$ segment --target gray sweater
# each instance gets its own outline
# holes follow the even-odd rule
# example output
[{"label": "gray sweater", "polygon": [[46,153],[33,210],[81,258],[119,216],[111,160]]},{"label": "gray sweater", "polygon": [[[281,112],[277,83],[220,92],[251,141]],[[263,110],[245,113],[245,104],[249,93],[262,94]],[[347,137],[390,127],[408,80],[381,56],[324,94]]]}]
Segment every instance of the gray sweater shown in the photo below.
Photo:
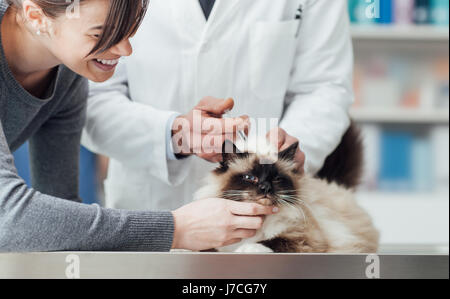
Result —
[{"label": "gray sweater", "polygon": [[[82,205],[78,196],[78,162],[81,133],[85,118],[87,91],[87,81],[63,66],[59,66],[54,80],[44,99],[34,97],[24,90],[14,78],[5,59],[0,32],[0,252],[57,251],[167,251],[171,248],[174,228],[173,215],[169,212],[138,212],[104,209],[96,205]],[[11,153],[27,140],[30,142],[31,175],[33,188],[28,188],[24,181],[18,176]],[[7,6],[4,0],[0,0],[0,25]]]}]

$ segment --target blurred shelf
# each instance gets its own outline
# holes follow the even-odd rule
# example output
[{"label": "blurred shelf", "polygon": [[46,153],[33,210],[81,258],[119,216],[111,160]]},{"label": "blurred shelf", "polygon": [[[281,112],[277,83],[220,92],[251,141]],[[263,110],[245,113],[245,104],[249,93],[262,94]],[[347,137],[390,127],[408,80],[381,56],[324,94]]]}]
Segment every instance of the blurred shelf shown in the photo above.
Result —
[{"label": "blurred shelf", "polygon": [[417,244],[381,244],[378,253],[384,255],[396,255],[400,254],[411,255],[449,255],[449,244],[427,244],[423,245]]},{"label": "blurred shelf", "polygon": [[424,203],[439,204],[448,205],[450,201],[449,198],[449,191],[443,192],[420,193],[394,192],[387,192],[375,191],[373,192],[358,192],[357,194],[358,200],[365,202],[387,203],[391,202],[392,203],[396,202],[397,203],[401,202],[408,203]]},{"label": "blurred shelf", "polygon": [[424,25],[419,26],[417,25],[407,25],[403,26],[395,25],[352,25],[351,31],[352,35],[355,40],[392,40],[415,41],[438,41],[449,42],[449,27],[440,26]]},{"label": "blurred shelf", "polygon": [[408,193],[360,192],[356,194],[359,205],[365,209],[373,219],[375,227],[380,231],[381,238],[380,240],[381,244],[396,244],[400,245],[409,244],[415,244],[423,246],[427,246],[437,244],[449,244],[449,193],[448,192],[424,194]]},{"label": "blurred shelf", "polygon": [[394,123],[407,123],[430,124],[449,124],[449,112],[448,108],[440,110],[435,109],[435,110],[396,108],[352,108],[350,112],[351,116],[355,121],[360,122]]}]

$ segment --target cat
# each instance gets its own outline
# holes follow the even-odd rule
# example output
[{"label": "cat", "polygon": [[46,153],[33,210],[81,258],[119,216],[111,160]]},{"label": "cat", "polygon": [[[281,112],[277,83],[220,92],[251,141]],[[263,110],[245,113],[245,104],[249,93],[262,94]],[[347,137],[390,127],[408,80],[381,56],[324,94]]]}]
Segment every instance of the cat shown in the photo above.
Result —
[{"label": "cat", "polygon": [[[230,141],[226,141],[223,146],[223,161],[218,168],[208,175],[204,186],[197,191],[194,197],[196,200],[215,197],[244,202],[255,202],[265,205],[273,205],[279,207],[279,213],[267,216],[262,227],[253,238],[244,240],[239,243],[212,250],[222,252],[261,253],[281,252],[288,253],[373,253],[378,251],[379,233],[375,228],[370,217],[356,202],[353,188],[357,183],[357,178],[340,174],[339,179],[335,176],[339,168],[345,171],[353,171],[358,168],[339,164],[337,159],[331,155],[326,164],[334,166],[335,175],[323,170],[320,179],[296,170],[294,159],[298,143],[279,153],[265,140],[254,141],[256,148],[240,151],[239,147]],[[343,140],[352,140],[355,136],[350,128]],[[264,164],[268,159],[272,159],[274,163]],[[339,148],[343,149],[344,141]]]}]

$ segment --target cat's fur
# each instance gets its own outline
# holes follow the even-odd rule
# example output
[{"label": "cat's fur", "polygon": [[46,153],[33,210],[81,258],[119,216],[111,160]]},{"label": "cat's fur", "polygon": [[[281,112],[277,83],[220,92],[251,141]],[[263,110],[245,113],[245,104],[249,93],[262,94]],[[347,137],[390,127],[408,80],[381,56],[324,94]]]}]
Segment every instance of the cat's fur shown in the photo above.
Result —
[{"label": "cat's fur", "polygon": [[355,188],[360,184],[360,181],[363,174],[364,148],[359,128],[352,122],[352,124],[344,135],[340,143],[333,153],[328,156],[321,170],[318,172],[317,177],[325,180],[329,182],[334,182],[345,187],[350,189]]},{"label": "cat's fur", "polygon": [[[223,252],[294,252],[317,253],[371,253],[376,252],[378,247],[379,235],[369,216],[357,203],[354,198],[354,193],[351,187],[357,182],[350,177],[339,184],[332,182],[327,182],[333,180],[331,174],[323,179],[315,178],[297,171],[293,162],[298,143],[278,155],[278,161],[273,164],[263,165],[259,162],[272,157],[275,151],[265,140],[258,142],[257,148],[248,153],[248,149],[242,154],[234,144],[228,145],[224,144],[224,153],[226,146],[234,147],[234,153],[223,155],[224,160],[219,168],[209,175],[206,180],[205,186],[196,193],[195,198],[200,199],[217,197],[246,202],[258,202],[265,205],[275,205],[280,208],[280,212],[274,215],[267,216],[262,227],[253,238],[245,240],[237,244],[216,249]],[[344,171],[348,168],[341,166]]]}]

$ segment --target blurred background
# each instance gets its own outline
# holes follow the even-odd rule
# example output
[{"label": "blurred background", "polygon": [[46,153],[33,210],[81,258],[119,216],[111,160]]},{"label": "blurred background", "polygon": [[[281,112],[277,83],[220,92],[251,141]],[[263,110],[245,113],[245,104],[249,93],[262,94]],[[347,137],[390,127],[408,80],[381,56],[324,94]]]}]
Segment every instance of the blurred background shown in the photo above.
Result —
[{"label": "blurred background", "polygon": [[[440,246],[448,254],[449,221],[449,0],[384,0],[378,1],[348,0],[351,19],[355,53],[355,70],[354,87],[357,100],[351,112],[352,116],[362,127],[366,151],[366,167],[363,185],[358,194],[359,202],[369,210],[382,234],[382,243],[400,247],[417,246],[424,248]],[[373,4],[368,12],[368,1]]]},{"label": "blurred background", "polygon": [[[449,0],[348,0],[355,54],[355,73],[354,84],[356,101],[350,113],[362,128],[366,151],[366,166],[363,184],[358,192],[358,200],[370,213],[381,232],[384,252],[398,253],[409,248],[415,252],[441,251],[448,254],[449,234]],[[102,183],[106,175],[108,160],[103,157],[97,157],[82,147],[80,166],[80,193],[85,203],[102,203]],[[22,177],[29,182],[28,151],[26,145],[15,153],[16,163]]]}]

